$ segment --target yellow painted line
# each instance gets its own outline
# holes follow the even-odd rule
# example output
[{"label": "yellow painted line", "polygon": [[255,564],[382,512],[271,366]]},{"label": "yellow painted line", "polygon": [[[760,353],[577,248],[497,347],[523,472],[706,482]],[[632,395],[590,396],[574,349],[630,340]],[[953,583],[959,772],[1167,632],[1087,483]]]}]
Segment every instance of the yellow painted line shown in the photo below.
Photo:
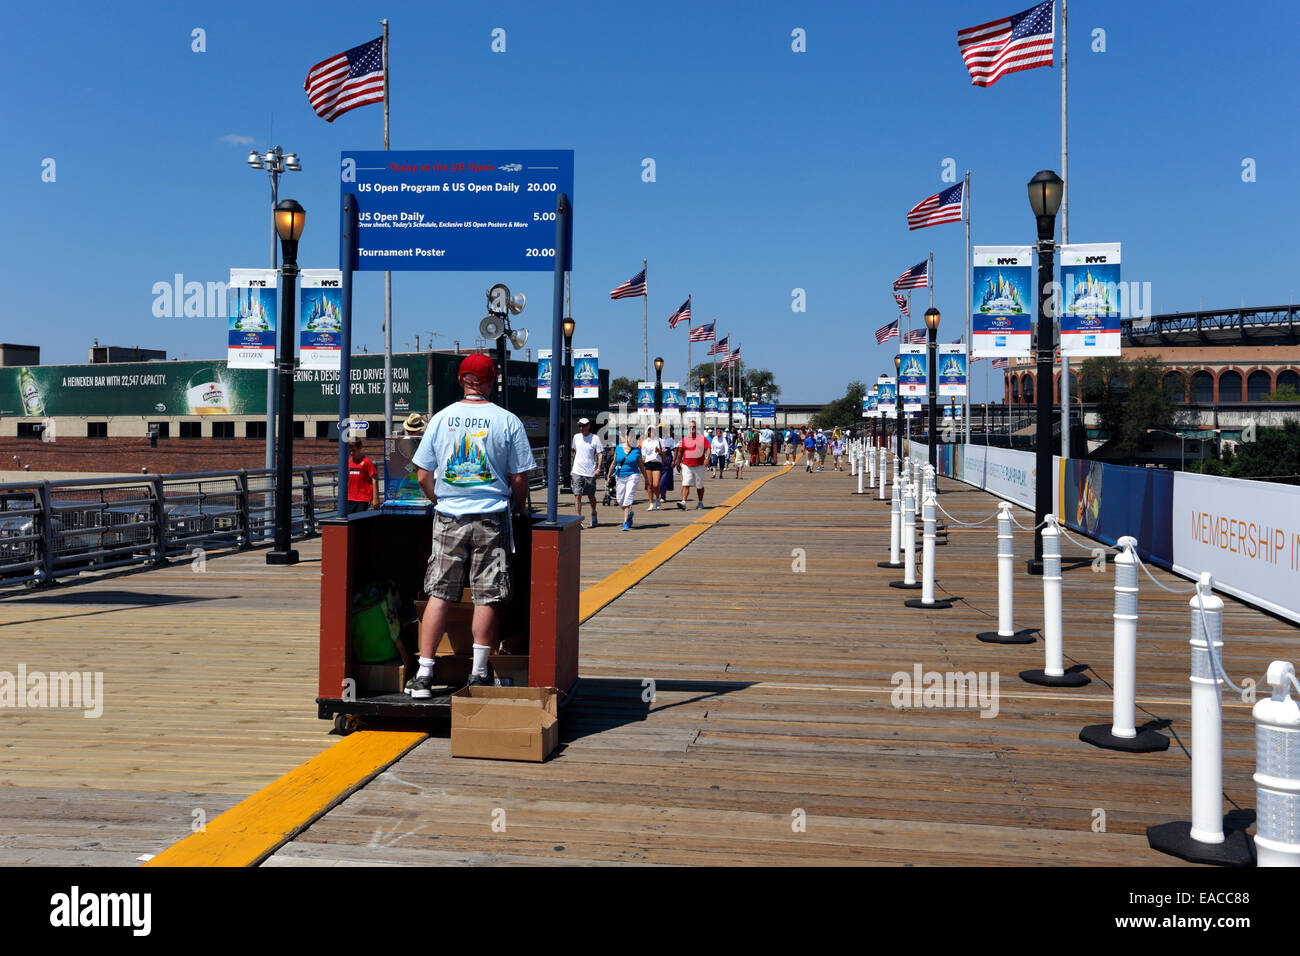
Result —
[{"label": "yellow painted line", "polygon": [[205,829],[179,841],[143,865],[148,866],[252,866],[260,862],[425,739],[425,733],[409,732],[359,731],[345,737],[326,750],[239,803],[206,825]]},{"label": "yellow painted line", "polygon": [[588,588],[580,594],[579,623],[585,622],[665,563],[716,524],[769,481],[787,474],[793,466],[786,464],[778,472],[751,481],[727,499],[647,552]]},{"label": "yellow painted line", "polygon": [[[416,732],[357,731],[224,812],[201,830],[177,842],[147,862],[145,866],[255,866],[424,740],[428,734]],[[588,619],[686,547],[766,483],[789,472],[792,466],[786,464],[778,472],[750,482],[716,508],[580,594],[580,622]]]}]

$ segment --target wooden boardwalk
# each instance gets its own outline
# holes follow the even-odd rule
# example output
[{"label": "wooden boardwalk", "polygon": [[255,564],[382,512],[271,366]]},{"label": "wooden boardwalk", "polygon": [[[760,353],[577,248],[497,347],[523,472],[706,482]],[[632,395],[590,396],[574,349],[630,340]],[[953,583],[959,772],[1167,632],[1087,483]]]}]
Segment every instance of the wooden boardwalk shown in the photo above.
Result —
[{"label": "wooden boardwalk", "polygon": [[[263,550],[209,556],[200,570],[184,559],[167,568],[89,576],[40,592],[5,591],[0,603],[0,671],[16,674],[21,664],[30,672],[89,671],[103,673],[103,713],[88,720],[81,709],[0,709],[0,864],[130,865],[189,834],[198,821],[208,820],[335,743],[329,723],[316,717],[320,542],[314,539],[296,543],[302,562],[293,568],[267,567]],[[615,509],[600,509],[613,523],[584,533],[584,589],[694,521],[700,512],[646,512],[644,499],[638,506],[636,533],[621,533]],[[729,494],[746,483],[729,481],[710,490]],[[572,513],[573,500],[561,501],[563,513]]]},{"label": "wooden boardwalk", "polygon": [[[582,626],[581,691],[564,714],[560,751],[543,765],[450,759],[447,737],[431,737],[272,856],[267,865],[445,864],[458,863],[1159,865],[1177,862],[1147,849],[1145,826],[1189,817],[1188,698],[1188,597],[1168,595],[1144,579],[1140,600],[1139,719],[1168,719],[1175,742],[1167,753],[1132,756],[1094,749],[1076,739],[1083,724],[1108,723],[1113,573],[1094,574],[1086,564],[1065,574],[1066,665],[1089,665],[1094,681],[1084,689],[1054,690],[1021,683],[1018,671],[1043,665],[1042,644],[1001,646],[978,643],[975,632],[996,627],[993,531],[953,528],[937,559],[942,592],[962,598],[950,611],[905,609],[908,593],[886,586],[902,573],[875,567],[887,555],[888,503],[854,495],[848,472],[806,475],[801,468],[767,484],[720,523]],[[976,709],[895,709],[891,676],[920,669],[998,674],[998,714],[984,719]],[[1229,600],[1225,613],[1226,665],[1232,677],[1261,679],[1268,661],[1291,654],[1296,629]],[[1253,807],[1253,729],[1249,705],[1225,692],[1225,809]],[[957,517],[972,521],[994,512],[993,497],[945,480],[942,504]],[[1038,625],[1042,598],[1037,579],[1018,577],[1019,627]],[[1190,584],[1157,570],[1162,582],[1185,590]],[[1031,554],[1031,538],[1019,533],[1018,554]]]}]

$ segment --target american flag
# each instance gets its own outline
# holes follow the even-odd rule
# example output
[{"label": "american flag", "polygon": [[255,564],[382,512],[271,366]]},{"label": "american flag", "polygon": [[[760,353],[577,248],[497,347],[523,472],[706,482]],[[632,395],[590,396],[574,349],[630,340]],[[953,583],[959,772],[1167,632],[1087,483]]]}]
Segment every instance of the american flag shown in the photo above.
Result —
[{"label": "american flag", "polygon": [[731,351],[723,361],[724,368],[740,362],[741,352],[739,345],[735,350]]},{"label": "american flag", "polygon": [[689,326],[691,316],[690,301],[689,295],[687,301],[669,317],[669,322],[670,328],[675,329],[676,325],[682,320],[686,320]]},{"label": "american flag", "polygon": [[906,333],[903,340],[908,344],[925,344],[927,336],[927,331],[924,327],[916,330],[912,330]]},{"label": "american flag", "polygon": [[928,197],[910,209],[907,214],[909,231],[944,223],[961,221],[963,212],[963,199],[964,183],[960,183]]},{"label": "american flag", "polygon": [[995,370],[1008,368],[1009,361],[1007,357],[992,358],[991,368]]},{"label": "american flag", "polygon": [[381,37],[325,60],[312,67],[307,76],[304,85],[311,106],[320,117],[331,122],[339,115],[360,106],[382,102],[384,98],[383,42]]},{"label": "american flag", "polygon": [[710,349],[707,354],[711,355],[715,355],[719,354],[726,355],[729,348],[729,336],[726,336],[716,342]]},{"label": "american flag", "polygon": [[928,260],[924,260],[903,273],[893,284],[893,290],[909,288],[926,288],[928,280]]},{"label": "american flag", "polygon": [[715,341],[715,323],[709,323],[689,329],[688,342],[706,342]]},{"label": "american flag", "polygon": [[646,271],[644,267],[639,273],[610,292],[611,299],[643,296],[647,294],[646,285]]},{"label": "american flag", "polygon": [[907,297],[898,293],[894,293],[893,295],[903,316],[910,317],[910,311],[907,300]]},{"label": "american flag", "polygon": [[1053,64],[1054,43],[1054,0],[1046,0],[1033,8],[1011,16],[958,31],[959,49],[972,78],[972,85],[990,86],[1005,74]]},{"label": "american flag", "polygon": [[891,338],[899,337],[899,320],[896,319],[877,330],[875,334],[876,340],[878,344],[883,344]]}]

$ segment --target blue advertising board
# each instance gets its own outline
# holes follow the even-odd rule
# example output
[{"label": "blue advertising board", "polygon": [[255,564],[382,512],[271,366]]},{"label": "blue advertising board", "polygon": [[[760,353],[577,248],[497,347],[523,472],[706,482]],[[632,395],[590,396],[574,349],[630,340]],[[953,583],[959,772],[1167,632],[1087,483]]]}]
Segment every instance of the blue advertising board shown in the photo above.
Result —
[{"label": "blue advertising board", "polygon": [[1123,466],[1082,459],[1070,459],[1063,462],[1064,519],[1066,526],[1114,546],[1120,536],[1131,535],[1138,540],[1137,551],[1144,560],[1169,568],[1173,560],[1173,517],[1172,510],[1174,471]]},{"label": "blue advertising board", "polygon": [[344,151],[341,155],[341,195],[355,194],[358,211],[358,255],[355,267],[361,271],[554,271],[557,197],[565,193],[573,201],[573,150],[464,150],[432,150]]},{"label": "blue advertising board", "polygon": [[775,405],[771,403],[755,403],[750,406],[750,417],[753,419],[775,419]]}]

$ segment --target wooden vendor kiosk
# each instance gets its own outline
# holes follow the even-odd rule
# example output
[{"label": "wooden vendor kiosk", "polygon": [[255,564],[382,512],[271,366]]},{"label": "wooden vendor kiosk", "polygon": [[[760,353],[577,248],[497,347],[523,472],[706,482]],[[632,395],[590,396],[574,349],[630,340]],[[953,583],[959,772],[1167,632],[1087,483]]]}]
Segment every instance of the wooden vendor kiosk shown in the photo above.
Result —
[{"label": "wooden vendor kiosk", "polygon": [[[433,515],[422,510],[400,512],[373,511],[322,521],[322,575],[320,617],[318,717],[333,720],[340,731],[353,730],[361,720],[446,720],[450,714],[450,695],[465,683],[472,606],[466,589],[460,606],[455,606],[436,652],[435,679],[448,682],[429,699],[416,700],[402,692],[406,679],[412,676],[418,638],[416,610],[431,549]],[[504,610],[500,632],[501,646],[491,657],[491,668],[500,684],[557,688],[565,701],[577,683],[580,550],[580,524],[576,517],[564,516],[551,523],[536,515],[514,518],[514,597]],[[400,657],[378,663],[358,660],[352,634],[356,597],[372,586],[389,582],[396,593],[401,616]]]}]

